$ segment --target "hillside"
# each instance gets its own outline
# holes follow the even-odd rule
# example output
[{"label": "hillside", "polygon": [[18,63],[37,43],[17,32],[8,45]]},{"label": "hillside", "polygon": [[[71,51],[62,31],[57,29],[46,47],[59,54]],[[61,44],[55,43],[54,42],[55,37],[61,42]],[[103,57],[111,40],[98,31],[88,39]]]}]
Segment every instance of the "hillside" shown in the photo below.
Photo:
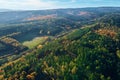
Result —
[{"label": "hillside", "polygon": [[44,10],[18,11],[14,11],[0,12],[0,80],[120,80],[120,7],[97,7],[95,8],[86,8],[64,9],[58,9]]},{"label": "hillside", "polygon": [[[40,45],[32,50],[31,52],[27,52],[28,54],[26,55],[21,56],[23,57],[16,59],[18,60],[11,61],[2,66],[1,67],[1,79],[6,80],[4,79],[13,80],[17,79],[20,80],[81,80],[120,80],[120,28],[119,21],[120,19],[119,14],[107,14],[95,20],[94,23],[84,25],[75,29],[73,27],[70,32],[63,34],[60,35],[56,37],[52,38],[41,45]],[[88,14],[86,13],[80,13],[83,14]]]}]

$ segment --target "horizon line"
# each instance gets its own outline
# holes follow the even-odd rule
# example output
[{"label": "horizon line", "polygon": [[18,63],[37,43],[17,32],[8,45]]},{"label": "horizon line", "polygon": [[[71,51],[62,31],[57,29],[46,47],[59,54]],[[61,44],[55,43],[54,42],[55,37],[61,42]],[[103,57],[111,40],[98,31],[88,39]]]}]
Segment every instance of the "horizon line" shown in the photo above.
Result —
[{"label": "horizon line", "polygon": [[85,8],[120,8],[120,6],[91,6],[89,7],[70,7],[66,8],[68,7],[64,8],[54,8],[48,9],[50,8],[46,9],[48,8],[44,9],[10,9],[4,8],[0,8],[0,10],[4,10],[13,11],[31,11],[44,10],[51,10],[64,9],[78,9],[82,8],[80,9]]}]

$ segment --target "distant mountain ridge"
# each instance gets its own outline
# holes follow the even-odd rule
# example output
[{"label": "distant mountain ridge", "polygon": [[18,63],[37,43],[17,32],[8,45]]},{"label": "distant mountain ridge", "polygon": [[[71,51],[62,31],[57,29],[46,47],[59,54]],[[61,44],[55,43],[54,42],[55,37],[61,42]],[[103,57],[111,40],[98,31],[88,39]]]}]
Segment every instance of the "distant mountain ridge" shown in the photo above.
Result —
[{"label": "distant mountain ridge", "polygon": [[19,10],[21,11],[17,10],[17,11],[6,9],[0,9],[0,19],[1,17],[0,23],[6,23],[17,22],[15,21],[20,22],[26,19],[40,16],[53,15],[53,14],[59,17],[59,16],[62,17],[66,16],[70,18],[73,16],[77,18],[80,17],[84,17],[86,19],[91,18],[89,17],[96,18],[94,17],[99,17],[108,13],[119,13],[120,11],[120,7],[89,7],[91,8],[87,7],[89,8],[74,8],[58,9],[42,10],[29,10],[23,11]]},{"label": "distant mountain ridge", "polygon": [[7,9],[0,9],[0,12],[6,12],[11,11],[13,10]]}]

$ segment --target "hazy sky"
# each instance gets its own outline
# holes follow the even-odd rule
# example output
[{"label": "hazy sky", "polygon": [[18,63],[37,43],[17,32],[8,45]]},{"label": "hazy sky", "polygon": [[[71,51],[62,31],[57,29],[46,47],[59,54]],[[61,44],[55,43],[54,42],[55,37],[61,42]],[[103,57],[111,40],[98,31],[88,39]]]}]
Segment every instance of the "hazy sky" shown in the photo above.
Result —
[{"label": "hazy sky", "polygon": [[0,8],[3,9],[8,9],[23,10],[31,10],[35,9],[33,10],[40,9],[49,9],[64,8],[74,8],[89,7],[98,7],[103,6],[101,7],[110,6],[115,6],[113,7],[118,6],[119,8],[120,4],[120,0],[0,0]]}]

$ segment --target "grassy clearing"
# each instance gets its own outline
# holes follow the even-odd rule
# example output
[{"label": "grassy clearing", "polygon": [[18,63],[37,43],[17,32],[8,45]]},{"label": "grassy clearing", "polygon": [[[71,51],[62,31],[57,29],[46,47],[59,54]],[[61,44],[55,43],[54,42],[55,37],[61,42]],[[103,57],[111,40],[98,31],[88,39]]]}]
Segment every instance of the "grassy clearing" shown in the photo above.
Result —
[{"label": "grassy clearing", "polygon": [[26,41],[22,43],[23,45],[29,47],[27,48],[31,49],[35,47],[39,44],[41,44],[49,38],[46,36],[44,37],[37,37],[30,41]]}]

